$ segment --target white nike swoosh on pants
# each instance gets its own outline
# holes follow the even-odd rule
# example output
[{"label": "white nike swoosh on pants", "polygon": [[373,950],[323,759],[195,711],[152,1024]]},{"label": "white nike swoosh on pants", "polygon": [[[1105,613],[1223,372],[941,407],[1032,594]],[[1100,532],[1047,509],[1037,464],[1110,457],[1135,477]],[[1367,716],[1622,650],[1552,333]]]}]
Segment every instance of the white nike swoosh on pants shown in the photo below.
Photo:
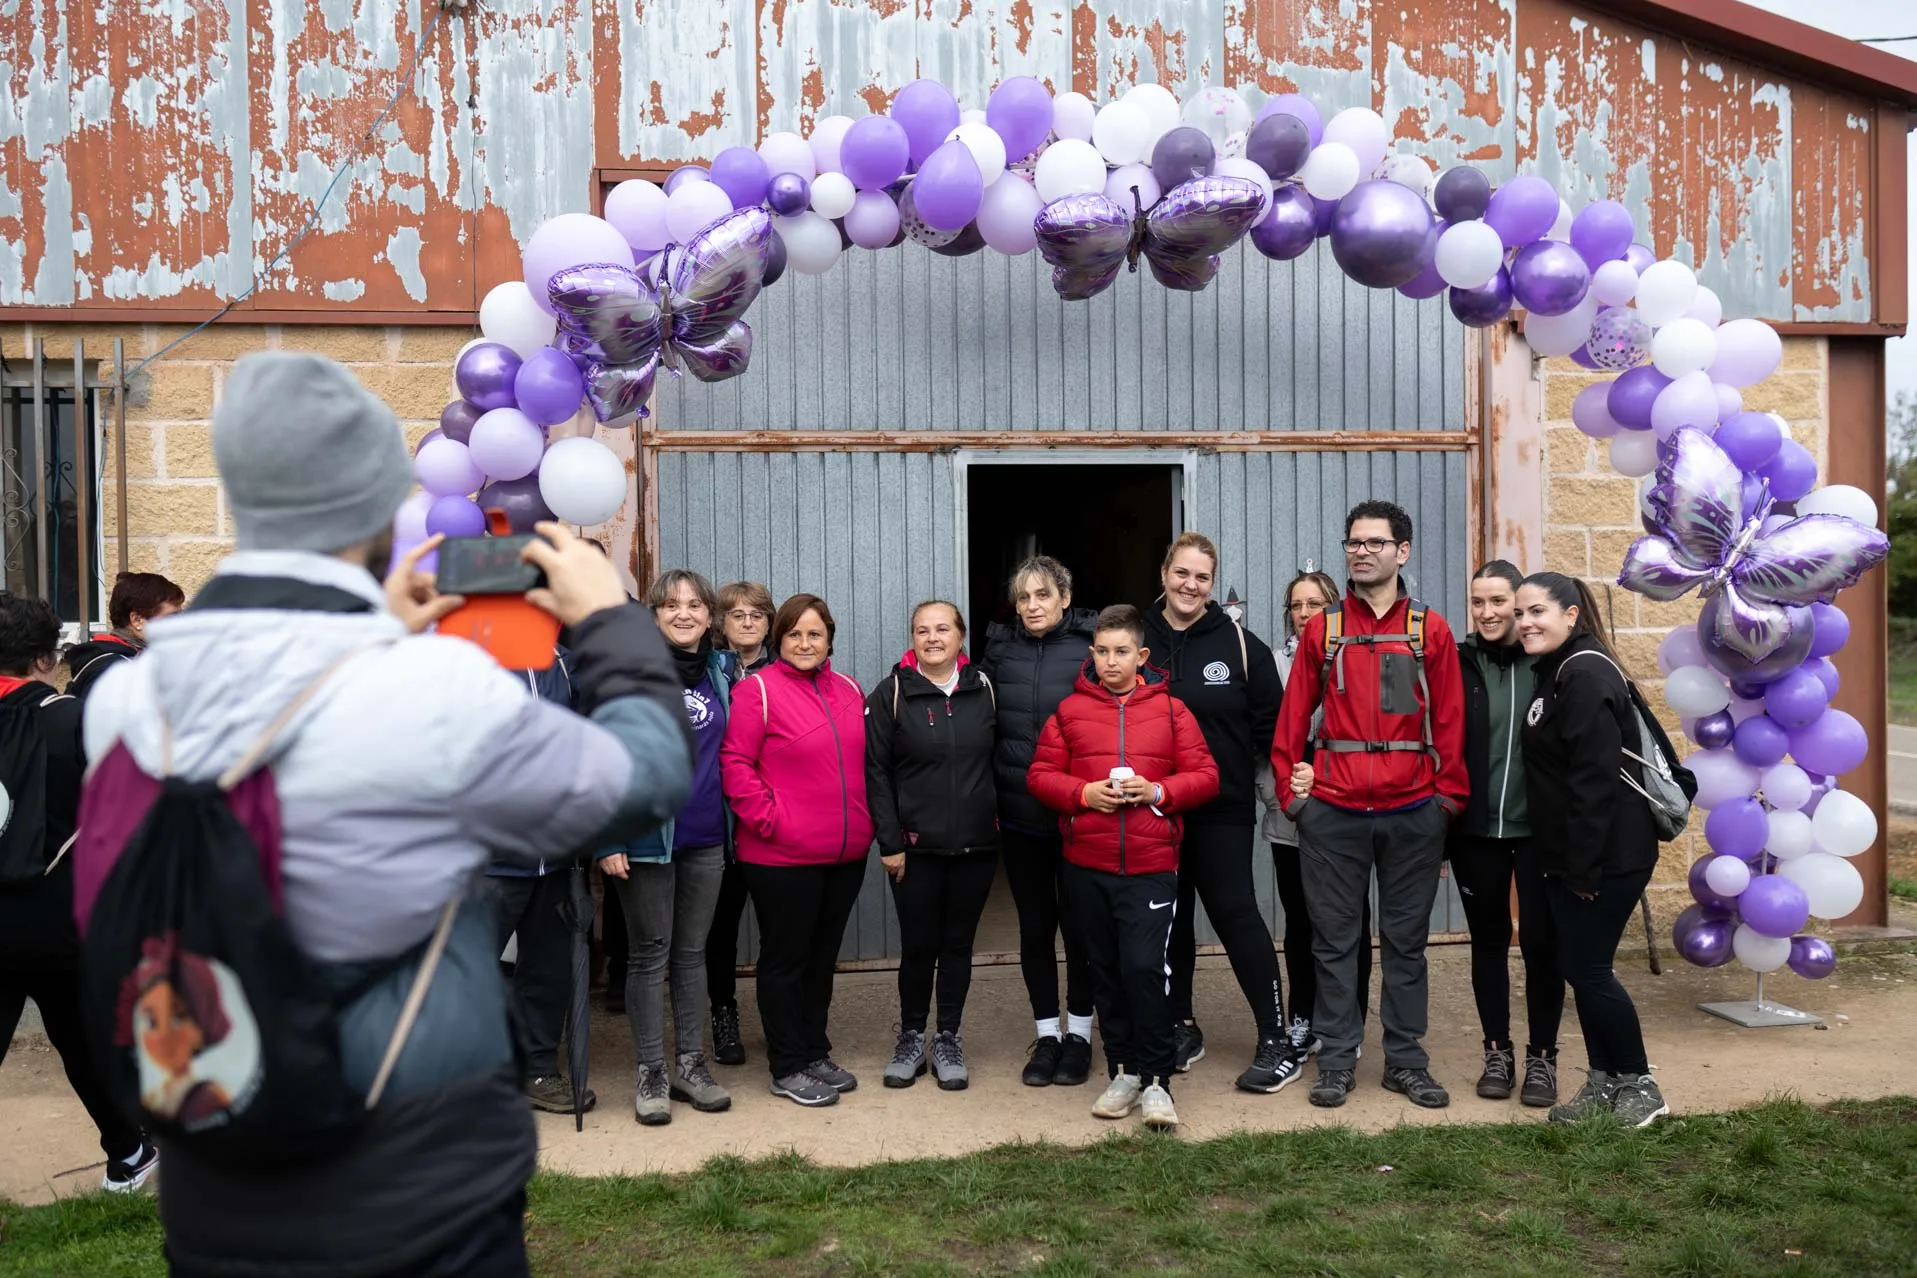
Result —
[{"label": "white nike swoosh on pants", "polygon": [[1175,902],[1168,901],[1163,903],[1157,902],[1149,903],[1149,908],[1155,910],[1169,907]]}]

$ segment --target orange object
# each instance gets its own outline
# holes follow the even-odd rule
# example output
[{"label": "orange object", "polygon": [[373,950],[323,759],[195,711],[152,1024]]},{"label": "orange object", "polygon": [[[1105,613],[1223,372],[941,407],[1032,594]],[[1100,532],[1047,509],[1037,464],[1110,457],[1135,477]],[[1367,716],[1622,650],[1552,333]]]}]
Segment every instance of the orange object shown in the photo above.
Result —
[{"label": "orange object", "polygon": [[561,624],[557,618],[529,603],[523,596],[475,596],[439,623],[438,633],[466,639],[485,649],[501,666],[513,670],[545,670],[553,664]]}]

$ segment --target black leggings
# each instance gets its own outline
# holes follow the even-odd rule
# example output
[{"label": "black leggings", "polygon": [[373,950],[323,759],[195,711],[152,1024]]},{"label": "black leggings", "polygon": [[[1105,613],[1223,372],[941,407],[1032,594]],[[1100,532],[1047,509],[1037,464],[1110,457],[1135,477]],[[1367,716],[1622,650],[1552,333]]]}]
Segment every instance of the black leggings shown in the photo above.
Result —
[{"label": "black leggings", "polygon": [[[1314,1021],[1317,990],[1316,968],[1312,950],[1313,932],[1303,884],[1298,845],[1274,842],[1270,844],[1274,863],[1277,892],[1284,917],[1283,948],[1286,974],[1290,982],[1292,1017],[1303,1017],[1307,1022]],[[1374,929],[1369,895],[1362,906],[1361,925],[1366,941],[1359,947],[1357,975],[1361,1016],[1368,1015],[1369,990],[1373,964],[1372,948],[1369,939]]]},{"label": "black leggings", "polygon": [[1638,1077],[1649,1072],[1640,1022],[1633,1002],[1614,972],[1614,959],[1620,940],[1638,905],[1652,872],[1648,869],[1603,878],[1596,900],[1585,900],[1567,889],[1560,877],[1546,879],[1546,892],[1557,927],[1559,966],[1574,995],[1581,1028],[1587,1043],[1590,1069]]},{"label": "black leggings", "polygon": [[1512,937],[1509,898],[1514,877],[1518,896],[1518,939],[1525,970],[1528,1047],[1555,1049],[1564,1005],[1565,987],[1557,966],[1557,934],[1537,857],[1528,839],[1503,840],[1458,834],[1448,848],[1452,872],[1460,894],[1470,934],[1472,983],[1483,1035],[1487,1043],[1511,1044],[1509,952]]},{"label": "black leggings", "polygon": [[1271,934],[1258,907],[1252,877],[1253,828],[1249,825],[1188,825],[1180,847],[1177,905],[1170,938],[1171,1006],[1175,1021],[1193,1020],[1193,982],[1195,966],[1195,900],[1201,900],[1254,1015],[1261,1039],[1279,1037],[1284,1027],[1282,980]]},{"label": "black leggings", "polygon": [[900,925],[901,953],[898,981],[903,1031],[925,1031],[937,975],[937,1030],[958,1033],[971,980],[975,934],[996,875],[998,856],[995,849],[952,855],[929,852],[907,852],[905,876],[891,885]]},{"label": "black leggings", "polygon": [[1022,972],[1035,1020],[1048,1020],[1060,1017],[1056,948],[1061,932],[1064,940],[1066,972],[1065,1006],[1070,1013],[1090,1018],[1094,1008],[1087,968],[1075,918],[1063,907],[1062,838],[1057,835],[1039,835],[1007,828],[1001,831],[1003,859],[1018,915]]},{"label": "black leggings", "polygon": [[103,1073],[95,1059],[81,1016],[81,982],[77,968],[42,970],[0,970],[0,1061],[4,1060],[27,998],[33,999],[40,1013],[46,1035],[61,1059],[67,1078],[99,1133],[102,1151],[111,1159],[126,1159],[138,1151],[142,1139],[140,1131],[125,1119],[108,1094]]},{"label": "black leggings", "polygon": [[706,945],[708,997],[712,1007],[727,1007],[736,1004],[736,977],[738,942],[749,895],[744,875],[738,862],[728,859],[725,866],[713,921]]}]

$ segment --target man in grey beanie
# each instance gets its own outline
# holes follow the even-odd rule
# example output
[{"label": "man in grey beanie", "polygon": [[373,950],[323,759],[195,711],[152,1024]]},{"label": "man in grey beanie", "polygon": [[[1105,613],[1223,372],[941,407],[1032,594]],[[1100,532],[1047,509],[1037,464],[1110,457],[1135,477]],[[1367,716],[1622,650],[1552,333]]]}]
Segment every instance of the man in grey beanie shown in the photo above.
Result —
[{"label": "man in grey beanie", "polygon": [[188,1140],[161,1143],[167,1169],[159,1199],[173,1274],[444,1274],[512,1278],[528,1273],[521,1221],[537,1140],[517,1075],[490,904],[474,878],[494,856],[530,863],[625,843],[678,811],[690,782],[689,754],[679,685],[655,624],[627,595],[608,559],[556,524],[526,554],[549,579],[531,598],[572,629],[578,714],[537,699],[473,644],[424,632],[461,601],[439,597],[415,567],[434,539],[409,554],[381,584],[394,515],[412,485],[408,454],[395,416],[337,363],[313,354],[274,350],[238,361],[214,415],[214,448],[235,524],[237,548],[186,611],[153,623],[147,651],[104,676],[86,707],[85,735],[99,801],[132,803],[128,772],[217,778],[311,685],[319,688],[278,735],[266,763],[281,811],[283,914],[297,944],[341,990],[361,988],[341,1010],[341,1049],[348,1082],[369,1088],[418,965],[415,953],[450,900],[460,902],[443,960],[380,1102],[342,1152],[315,1162],[269,1171],[227,1167]]}]

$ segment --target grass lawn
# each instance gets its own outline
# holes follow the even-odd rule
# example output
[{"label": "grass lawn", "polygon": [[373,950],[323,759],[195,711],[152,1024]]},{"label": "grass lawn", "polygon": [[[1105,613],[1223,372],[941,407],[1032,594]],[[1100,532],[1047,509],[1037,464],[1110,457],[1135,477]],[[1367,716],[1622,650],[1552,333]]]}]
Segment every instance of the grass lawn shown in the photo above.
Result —
[{"label": "grass lawn", "polygon": [[[1080,1151],[1041,1145],[1010,1146],[960,1159],[827,1170],[795,1157],[753,1162],[719,1158],[694,1175],[591,1179],[544,1175],[534,1182],[528,1224],[537,1275],[938,1275],[1012,1271],[1056,1275],[1170,1274],[1477,1275],[1894,1275],[1917,1268],[1917,1098],[1815,1108],[1783,1100],[1733,1114],[1678,1117],[1645,1132],[1524,1125],[1407,1127],[1371,1137],[1332,1127],[1195,1142],[1127,1133]],[[91,1196],[31,1210],[0,1203],[0,1274],[113,1276],[163,1273],[151,1200]]]}]

